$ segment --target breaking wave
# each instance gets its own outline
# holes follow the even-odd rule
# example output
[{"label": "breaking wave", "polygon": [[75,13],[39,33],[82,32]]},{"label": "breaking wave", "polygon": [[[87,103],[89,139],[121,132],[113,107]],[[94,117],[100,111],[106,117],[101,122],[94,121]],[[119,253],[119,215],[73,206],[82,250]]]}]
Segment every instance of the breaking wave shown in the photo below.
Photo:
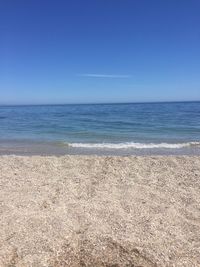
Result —
[{"label": "breaking wave", "polygon": [[106,149],[130,149],[128,148],[137,149],[151,149],[156,148],[173,149],[177,149],[187,147],[193,147],[200,146],[200,142],[196,142],[176,143],[139,143],[131,142],[128,142],[124,143],[68,143],[67,145],[71,147],[78,148],[87,148]]}]

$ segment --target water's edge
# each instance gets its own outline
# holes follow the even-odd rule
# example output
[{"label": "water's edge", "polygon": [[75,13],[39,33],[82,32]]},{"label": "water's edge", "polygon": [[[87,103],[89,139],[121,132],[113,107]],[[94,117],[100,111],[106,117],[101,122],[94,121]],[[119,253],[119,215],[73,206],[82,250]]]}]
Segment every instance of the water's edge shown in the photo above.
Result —
[{"label": "water's edge", "polygon": [[135,142],[127,143],[92,143],[76,143],[54,142],[42,142],[26,140],[8,140],[4,142],[0,141],[0,155],[12,155],[10,154],[19,155],[109,155],[113,156],[120,155],[118,156],[135,155],[195,155],[200,155],[200,142],[193,142],[172,144],[166,143],[133,143]]}]

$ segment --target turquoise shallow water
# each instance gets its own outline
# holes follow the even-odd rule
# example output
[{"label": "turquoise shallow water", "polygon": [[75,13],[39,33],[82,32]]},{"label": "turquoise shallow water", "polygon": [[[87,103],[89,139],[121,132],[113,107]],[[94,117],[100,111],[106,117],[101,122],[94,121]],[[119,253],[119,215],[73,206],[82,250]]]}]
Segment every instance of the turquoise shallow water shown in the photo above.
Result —
[{"label": "turquoise shallow water", "polygon": [[68,105],[30,106],[12,106],[0,107],[0,148],[4,151],[18,147],[32,147],[38,145],[38,147],[57,147],[57,150],[61,149],[63,153],[73,153],[73,151],[84,151],[93,153],[111,151],[127,154],[140,154],[142,151],[146,153],[166,153],[171,154],[180,152],[180,154],[184,152],[198,154],[200,149],[200,102],[179,102],[175,103],[152,103],[118,104]]}]

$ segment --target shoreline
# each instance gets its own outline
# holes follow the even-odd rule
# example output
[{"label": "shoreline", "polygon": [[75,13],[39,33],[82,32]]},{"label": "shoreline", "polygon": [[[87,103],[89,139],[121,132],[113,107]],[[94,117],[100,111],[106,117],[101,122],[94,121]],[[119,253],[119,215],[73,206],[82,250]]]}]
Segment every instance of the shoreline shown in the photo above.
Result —
[{"label": "shoreline", "polygon": [[31,156],[33,155],[38,156],[55,156],[78,155],[83,155],[87,156],[91,155],[108,156],[168,156],[200,156],[200,142],[196,142],[174,143],[120,143],[99,143],[101,144],[74,143],[68,144],[64,142],[56,141],[44,141],[22,140],[0,140],[0,155],[8,155]]},{"label": "shoreline", "polygon": [[153,267],[178,266],[200,266],[200,260],[200,219],[200,156],[192,156],[79,156],[66,155],[66,156],[0,156],[0,207],[1,211],[0,224],[0,266],[4,267],[12,265],[18,267],[38,266],[45,267],[49,266],[56,267],[78,267],[85,266],[106,267],[117,266],[121,267],[132,266]]}]

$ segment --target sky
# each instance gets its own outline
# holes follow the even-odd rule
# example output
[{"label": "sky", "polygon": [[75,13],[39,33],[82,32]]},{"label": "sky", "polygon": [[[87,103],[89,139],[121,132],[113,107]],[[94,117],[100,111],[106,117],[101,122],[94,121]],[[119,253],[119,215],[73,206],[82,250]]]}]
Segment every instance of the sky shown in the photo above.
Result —
[{"label": "sky", "polygon": [[200,100],[200,0],[194,0],[70,0],[0,0],[0,104],[39,104],[92,103],[127,102],[182,101]]}]

